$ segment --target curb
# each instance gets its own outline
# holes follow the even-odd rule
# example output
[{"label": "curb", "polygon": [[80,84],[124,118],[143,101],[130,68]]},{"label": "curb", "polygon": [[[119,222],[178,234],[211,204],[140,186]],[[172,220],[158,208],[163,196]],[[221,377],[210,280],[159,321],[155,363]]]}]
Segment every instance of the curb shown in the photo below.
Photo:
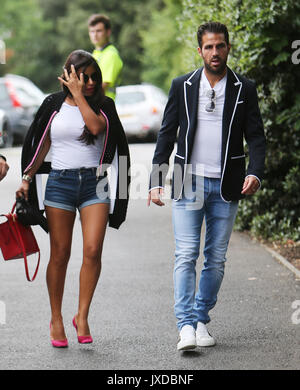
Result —
[{"label": "curb", "polygon": [[281,255],[264,244],[262,243],[260,243],[266,250],[282,264],[295,274],[296,278],[300,280],[300,270],[299,270],[294,266],[286,259]]}]

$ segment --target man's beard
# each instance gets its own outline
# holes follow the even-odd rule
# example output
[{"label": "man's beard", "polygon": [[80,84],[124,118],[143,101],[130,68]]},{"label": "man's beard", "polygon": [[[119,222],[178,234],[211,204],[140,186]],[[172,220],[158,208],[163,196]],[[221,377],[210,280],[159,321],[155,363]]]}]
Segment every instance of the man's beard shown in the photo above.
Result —
[{"label": "man's beard", "polygon": [[226,68],[226,61],[222,61],[218,58],[220,62],[220,63],[219,67],[215,69],[210,66],[207,62],[204,62],[205,69],[209,72],[215,75],[219,75],[223,74]]}]

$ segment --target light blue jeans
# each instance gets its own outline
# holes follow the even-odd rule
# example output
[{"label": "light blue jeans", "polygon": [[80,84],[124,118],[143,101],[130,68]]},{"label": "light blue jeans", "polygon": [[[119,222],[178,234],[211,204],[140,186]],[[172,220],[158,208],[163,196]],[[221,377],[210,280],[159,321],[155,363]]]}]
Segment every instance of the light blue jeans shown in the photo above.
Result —
[{"label": "light blue jeans", "polygon": [[[174,309],[177,320],[177,326],[179,330],[185,325],[189,324],[196,328],[197,322],[209,323],[210,319],[208,313],[216,304],[218,292],[222,283],[226,258],[225,258],[238,207],[238,201],[226,203],[220,196],[220,179],[190,175],[190,179],[185,188],[182,199],[173,202],[173,224],[175,239],[174,294],[175,302]],[[200,239],[202,224],[205,216],[206,232],[204,251],[204,264],[201,272],[198,289],[196,293],[196,262],[199,256]]]}]

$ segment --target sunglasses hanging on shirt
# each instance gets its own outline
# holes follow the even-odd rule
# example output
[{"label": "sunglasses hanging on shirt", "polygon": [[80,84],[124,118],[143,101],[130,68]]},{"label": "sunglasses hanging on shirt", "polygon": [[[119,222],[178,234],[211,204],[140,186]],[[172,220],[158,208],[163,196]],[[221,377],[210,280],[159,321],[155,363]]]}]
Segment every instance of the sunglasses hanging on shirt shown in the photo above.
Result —
[{"label": "sunglasses hanging on shirt", "polygon": [[207,104],[206,104],[205,108],[206,112],[213,112],[215,110],[216,104],[215,106],[216,95],[214,89],[213,89],[206,91],[206,97],[208,97],[211,101]]}]

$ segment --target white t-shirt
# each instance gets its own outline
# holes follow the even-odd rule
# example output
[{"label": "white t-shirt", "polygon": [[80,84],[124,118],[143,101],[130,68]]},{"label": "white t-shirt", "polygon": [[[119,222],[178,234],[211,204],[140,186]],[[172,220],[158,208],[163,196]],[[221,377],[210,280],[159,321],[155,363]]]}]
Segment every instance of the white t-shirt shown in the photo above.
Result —
[{"label": "white t-shirt", "polygon": [[50,136],[51,140],[51,165],[52,169],[76,169],[84,167],[98,167],[103,147],[103,143],[104,133],[99,134],[94,144],[88,145],[78,139],[82,133],[85,125],[82,115],[78,107],[70,105],[64,102],[61,107],[60,111],[55,116],[51,124]]},{"label": "white t-shirt", "polygon": [[206,177],[221,178],[221,157],[222,135],[222,121],[225,96],[225,91],[227,78],[227,74],[214,86],[215,96],[215,110],[212,112],[207,112],[204,107],[212,101],[207,95],[207,92],[212,89],[203,69],[201,77],[199,91],[199,98],[197,124],[196,135],[195,133],[194,144],[190,164],[192,164],[192,173]]}]

